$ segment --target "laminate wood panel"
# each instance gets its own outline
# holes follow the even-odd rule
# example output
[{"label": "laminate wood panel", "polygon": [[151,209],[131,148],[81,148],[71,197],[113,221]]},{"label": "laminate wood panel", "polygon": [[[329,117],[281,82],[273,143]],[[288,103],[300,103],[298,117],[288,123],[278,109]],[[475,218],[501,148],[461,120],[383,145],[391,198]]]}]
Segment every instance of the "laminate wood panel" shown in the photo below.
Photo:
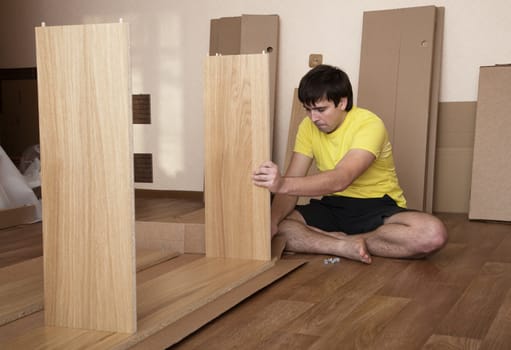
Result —
[{"label": "laminate wood panel", "polygon": [[[28,260],[2,268],[0,268],[0,325],[7,323],[38,311],[42,310],[44,306],[43,299],[44,290],[43,281],[43,258],[40,256],[33,259]],[[137,248],[137,272],[147,269],[165,261],[169,260],[179,255],[178,253],[159,249],[158,250],[140,249]]]},{"label": "laminate wood panel", "polygon": [[47,325],[125,332],[134,332],[136,328],[133,168],[131,118],[131,80],[129,54],[129,29],[127,23],[109,24],[44,27],[36,27],[36,37],[42,166],[41,173],[44,204],[43,220],[45,267],[45,314]]},{"label": "laminate wood panel", "polygon": [[138,329],[136,333],[132,334],[44,326],[40,322],[30,323],[24,331],[16,337],[8,339],[5,344],[5,349],[36,348],[69,349],[126,349],[219,297],[272,267],[274,262],[241,259],[207,258],[203,257],[188,263],[168,272],[151,279],[147,279],[137,287],[138,313]]},{"label": "laminate wood panel", "polygon": [[263,161],[270,159],[269,69],[269,57],[265,54],[252,55],[214,56],[206,58],[205,65],[205,170],[205,204],[206,256],[211,257],[220,257],[270,260],[270,193],[265,189],[252,185],[251,174]]}]

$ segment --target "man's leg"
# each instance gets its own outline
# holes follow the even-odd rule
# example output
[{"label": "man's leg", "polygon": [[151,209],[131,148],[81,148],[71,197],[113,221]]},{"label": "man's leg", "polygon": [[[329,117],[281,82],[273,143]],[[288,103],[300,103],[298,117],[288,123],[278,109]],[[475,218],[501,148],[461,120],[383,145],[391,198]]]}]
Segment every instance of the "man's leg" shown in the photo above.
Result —
[{"label": "man's leg", "polygon": [[367,263],[371,263],[371,259],[363,237],[351,237],[347,236],[342,233],[331,233],[306,225],[305,221],[299,212],[293,211],[288,217],[279,224],[279,233],[283,235],[286,239],[286,249],[296,252],[305,253],[327,254],[338,256]]},{"label": "man's leg", "polygon": [[437,218],[429,214],[421,212],[408,211],[395,214],[385,219],[384,224],[372,232],[355,236],[362,237],[365,239],[368,250],[373,255],[397,258],[420,258],[436,251],[445,245],[447,238],[447,232],[443,223]]}]

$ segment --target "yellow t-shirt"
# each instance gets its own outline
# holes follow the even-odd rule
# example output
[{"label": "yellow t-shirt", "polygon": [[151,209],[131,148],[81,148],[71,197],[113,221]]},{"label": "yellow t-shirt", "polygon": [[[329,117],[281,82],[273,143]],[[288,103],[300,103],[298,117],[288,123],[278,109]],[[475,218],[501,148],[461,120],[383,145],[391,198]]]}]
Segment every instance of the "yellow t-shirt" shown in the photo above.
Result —
[{"label": "yellow t-shirt", "polygon": [[372,112],[354,106],[347,114],[345,120],[336,130],[328,134],[320,131],[308,117],[300,123],[296,138],[294,151],[314,159],[319,170],[324,171],[333,169],[350,149],[362,149],[371,152],[376,158],[369,168],[351,184],[348,188],[341,192],[337,192],[333,194],[356,198],[379,198],[387,194],[401,207],[406,207],[406,201],[397,178],[392,152],[392,147],[386,129],[382,120]]}]

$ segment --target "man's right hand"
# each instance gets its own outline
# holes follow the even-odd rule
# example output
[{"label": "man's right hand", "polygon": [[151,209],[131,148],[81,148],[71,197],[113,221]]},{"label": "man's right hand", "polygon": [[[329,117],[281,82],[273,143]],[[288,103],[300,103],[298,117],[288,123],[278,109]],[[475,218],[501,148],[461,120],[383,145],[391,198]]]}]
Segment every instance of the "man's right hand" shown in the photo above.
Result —
[{"label": "man's right hand", "polygon": [[272,192],[277,193],[282,185],[283,179],[280,174],[280,172],[277,165],[270,161],[266,161],[260,165],[258,169],[253,172],[252,178],[254,185],[261,187],[266,188]]}]

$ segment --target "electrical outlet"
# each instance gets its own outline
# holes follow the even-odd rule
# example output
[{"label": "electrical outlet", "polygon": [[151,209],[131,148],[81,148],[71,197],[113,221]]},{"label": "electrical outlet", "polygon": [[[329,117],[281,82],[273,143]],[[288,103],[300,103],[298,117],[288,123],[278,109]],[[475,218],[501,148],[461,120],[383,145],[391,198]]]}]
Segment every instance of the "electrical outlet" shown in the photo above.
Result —
[{"label": "electrical outlet", "polygon": [[310,54],[309,57],[309,67],[313,68],[321,64],[322,64],[323,60],[322,54]]}]

